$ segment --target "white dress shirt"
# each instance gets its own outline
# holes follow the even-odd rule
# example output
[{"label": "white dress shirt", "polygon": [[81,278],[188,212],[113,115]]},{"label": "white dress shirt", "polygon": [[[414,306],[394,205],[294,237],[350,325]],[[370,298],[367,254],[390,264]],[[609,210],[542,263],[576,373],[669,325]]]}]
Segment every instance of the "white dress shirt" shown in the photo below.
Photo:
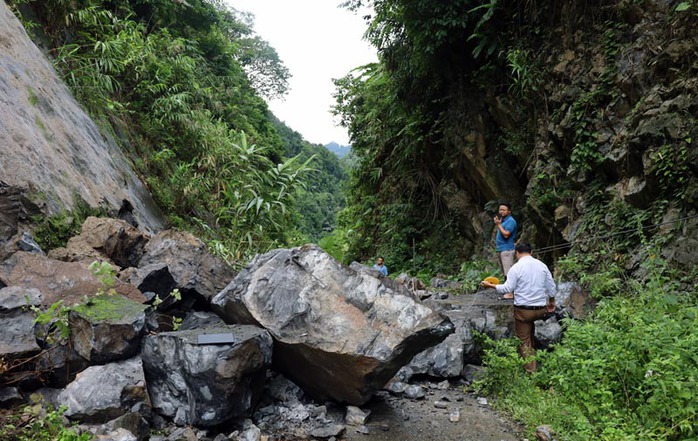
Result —
[{"label": "white dress shirt", "polygon": [[514,306],[546,306],[548,297],[555,297],[557,291],[555,282],[547,266],[542,262],[529,255],[525,255],[518,259],[517,263],[512,266],[508,273],[506,282],[503,284],[496,285],[497,292],[502,293],[514,292],[515,296]]}]

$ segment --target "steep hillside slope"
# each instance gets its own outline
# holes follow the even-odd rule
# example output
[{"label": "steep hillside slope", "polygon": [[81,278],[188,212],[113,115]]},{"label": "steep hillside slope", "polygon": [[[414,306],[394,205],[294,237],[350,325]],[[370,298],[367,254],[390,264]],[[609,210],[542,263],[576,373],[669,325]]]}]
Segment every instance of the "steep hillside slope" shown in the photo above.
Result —
[{"label": "steep hillside slope", "polygon": [[359,157],[353,204],[354,259],[384,253],[391,261],[433,265],[436,270],[457,271],[461,262],[474,255],[492,253],[492,216],[500,199],[513,202],[514,214],[522,227],[519,239],[531,242],[550,264],[565,254],[608,253],[627,271],[639,270],[638,245],[650,242],[662,247],[664,256],[679,264],[695,265],[696,225],[698,202],[698,149],[696,145],[698,114],[697,14],[690,2],[641,1],[495,2],[477,7],[470,1],[444,3],[435,8],[430,2],[406,0],[379,0],[370,37],[381,53],[381,64],[367,69],[360,77],[341,80],[340,108],[352,134],[352,149]]},{"label": "steep hillside slope", "polygon": [[[74,208],[80,199],[91,206],[117,210],[121,207],[123,200],[129,201],[134,208],[134,215],[141,226],[152,231],[164,227],[164,220],[147,190],[113,140],[101,133],[98,127],[77,103],[42,52],[34,45],[22,26],[3,1],[0,6],[0,115],[0,180],[37,206],[43,214],[49,215]],[[17,217],[5,216],[4,223],[18,222]]]},{"label": "steep hillside slope", "polygon": [[638,270],[637,247],[643,242],[655,241],[663,247],[665,256],[680,264],[695,265],[696,255],[688,251],[696,246],[696,208],[698,204],[697,132],[698,108],[697,20],[694,11],[676,11],[674,2],[645,2],[638,4],[619,2],[596,9],[585,9],[590,4],[574,2],[562,9],[555,25],[545,28],[546,17],[528,17],[531,21],[517,30],[522,35],[508,51],[508,88],[479,91],[475,102],[461,83],[452,88],[460,99],[453,102],[450,111],[462,109],[465,102],[476,103],[461,121],[452,120],[450,139],[467,140],[458,147],[465,172],[455,178],[461,188],[468,189],[473,182],[486,201],[502,197],[513,199],[524,225],[523,238],[549,250],[548,260],[571,251],[615,249],[616,259],[629,270]]}]

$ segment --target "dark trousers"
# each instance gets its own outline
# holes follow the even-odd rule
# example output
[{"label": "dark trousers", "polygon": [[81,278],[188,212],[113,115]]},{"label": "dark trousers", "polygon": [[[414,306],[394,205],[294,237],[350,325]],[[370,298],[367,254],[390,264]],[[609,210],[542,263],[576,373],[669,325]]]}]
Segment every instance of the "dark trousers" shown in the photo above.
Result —
[{"label": "dark trousers", "polygon": [[[516,337],[520,340],[519,355],[524,358],[535,356],[534,339],[535,326],[534,323],[535,321],[543,318],[547,312],[545,307],[538,310],[532,310],[522,309],[514,306],[515,330]],[[535,360],[524,365],[524,369],[528,372],[533,372],[537,368]]]}]

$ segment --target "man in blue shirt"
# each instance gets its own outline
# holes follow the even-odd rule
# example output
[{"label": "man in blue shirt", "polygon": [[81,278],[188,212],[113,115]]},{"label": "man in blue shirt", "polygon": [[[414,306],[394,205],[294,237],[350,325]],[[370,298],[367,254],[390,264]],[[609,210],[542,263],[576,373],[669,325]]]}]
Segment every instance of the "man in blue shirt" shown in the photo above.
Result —
[{"label": "man in blue shirt", "polygon": [[[494,217],[494,224],[497,229],[496,240],[496,249],[500,268],[505,277],[514,263],[515,251],[515,244],[517,225],[516,221],[511,214],[511,203],[503,202],[499,204],[498,215]],[[501,297],[504,299],[514,299],[514,292],[507,292]]]},{"label": "man in blue shirt", "polygon": [[382,257],[378,257],[377,260],[376,264],[374,264],[373,269],[375,269],[381,272],[384,276],[388,276],[388,269],[386,265],[384,265],[384,260]]}]

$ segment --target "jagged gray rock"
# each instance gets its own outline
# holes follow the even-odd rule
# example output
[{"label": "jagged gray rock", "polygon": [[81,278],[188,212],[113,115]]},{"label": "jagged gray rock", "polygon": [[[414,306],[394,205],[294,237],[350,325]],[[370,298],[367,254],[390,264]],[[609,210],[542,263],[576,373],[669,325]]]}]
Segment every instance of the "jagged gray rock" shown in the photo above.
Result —
[{"label": "jagged gray rock", "polygon": [[449,319],[407,296],[396,293],[368,271],[357,271],[342,265],[317,246],[307,245],[299,248],[275,250],[258,257],[211,301],[215,311],[228,322],[259,324],[269,331],[275,339],[275,367],[316,399],[330,399],[355,405],[362,405],[417,353],[441,341],[455,329]]},{"label": "jagged gray rock", "polygon": [[121,362],[98,366],[92,366],[86,369],[58,395],[57,402],[68,407],[64,415],[70,419],[91,423],[103,423],[125,414],[138,400],[147,400],[147,395],[145,391],[145,380],[142,363],[140,357],[136,357]]},{"label": "jagged gray rock", "polygon": [[[262,393],[266,369],[272,362],[272,339],[266,331],[256,326],[244,325],[234,325],[212,328],[164,333],[146,336],[143,345],[142,354],[145,373],[154,411],[173,419],[178,425],[215,426],[233,418],[251,414]],[[203,334],[233,334],[235,343],[202,345],[198,344],[198,337]]]},{"label": "jagged gray rock", "polygon": [[140,351],[141,339],[146,329],[145,324],[146,316],[145,311],[148,307],[118,294],[103,294],[94,297],[86,304],[80,306],[70,312],[71,341],[77,353],[94,364],[99,364],[129,358],[135,355]]},{"label": "jagged gray rock", "polygon": [[0,312],[12,310],[27,307],[36,306],[40,306],[42,301],[42,295],[39,290],[32,288],[25,288],[17,286],[9,286],[0,289]]},{"label": "jagged gray rock", "polygon": [[3,324],[0,327],[0,358],[5,358],[9,360],[25,357],[38,353],[40,349],[34,336],[35,314],[29,311],[15,310],[8,312],[0,313],[0,322]]},{"label": "jagged gray rock", "polygon": [[169,271],[183,295],[202,296],[207,302],[217,294],[233,279],[235,272],[225,261],[211,254],[205,244],[190,233],[173,230],[167,230],[153,236],[145,246],[144,253],[139,263],[138,267],[144,267],[151,264],[166,264]]},{"label": "jagged gray rock", "polygon": [[120,273],[120,279],[135,286],[143,293],[151,292],[158,296],[162,303],[158,306],[158,310],[166,310],[178,302],[170,293],[178,286],[169,271],[168,266],[164,263],[153,263],[137,268],[130,268]]}]

